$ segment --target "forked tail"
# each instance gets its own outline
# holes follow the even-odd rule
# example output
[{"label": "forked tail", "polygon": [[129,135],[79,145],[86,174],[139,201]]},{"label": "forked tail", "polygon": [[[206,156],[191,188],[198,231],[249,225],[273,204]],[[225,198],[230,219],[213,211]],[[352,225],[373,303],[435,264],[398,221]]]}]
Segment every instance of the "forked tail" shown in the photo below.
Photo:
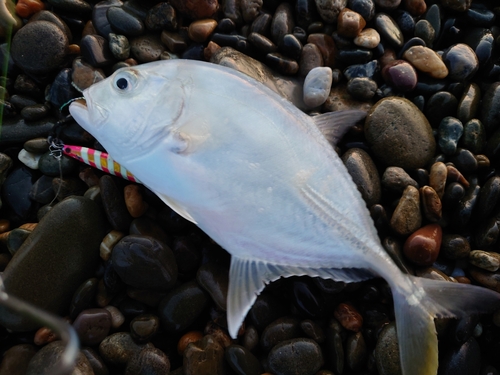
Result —
[{"label": "forked tail", "polygon": [[437,375],[438,363],[438,343],[434,321],[434,317],[459,317],[471,314],[488,312],[500,307],[500,294],[488,289],[471,285],[432,280],[410,276],[411,285],[405,288],[401,287],[393,288],[393,294],[400,354],[403,375]]}]

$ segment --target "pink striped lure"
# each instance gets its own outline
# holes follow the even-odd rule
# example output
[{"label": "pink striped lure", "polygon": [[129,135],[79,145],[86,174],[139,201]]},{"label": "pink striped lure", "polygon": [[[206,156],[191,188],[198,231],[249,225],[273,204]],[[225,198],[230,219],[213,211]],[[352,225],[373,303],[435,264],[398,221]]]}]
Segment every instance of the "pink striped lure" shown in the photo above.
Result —
[{"label": "pink striped lure", "polygon": [[62,149],[63,154],[85,163],[89,165],[105,172],[128,180],[134,182],[141,183],[136,177],[120,164],[113,160],[109,154],[93,149],[85,147],[69,145],[64,145]]}]

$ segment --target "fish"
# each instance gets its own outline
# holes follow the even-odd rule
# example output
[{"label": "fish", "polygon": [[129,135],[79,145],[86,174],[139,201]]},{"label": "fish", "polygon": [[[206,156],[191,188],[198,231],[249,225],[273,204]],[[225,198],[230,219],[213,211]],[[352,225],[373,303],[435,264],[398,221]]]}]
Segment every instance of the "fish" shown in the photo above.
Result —
[{"label": "fish", "polygon": [[376,277],[384,278],[392,290],[401,363],[403,375],[428,375],[438,373],[438,345],[434,317],[457,317],[491,310],[499,305],[500,294],[482,287],[420,278],[402,272],[383,248],[365,202],[344,165],[333,147],[347,130],[366,115],[357,111],[342,111],[310,116],[276,93],[252,78],[229,68],[201,61],[173,60],[155,62],[119,69],[106,79],[83,90],[85,103],[76,100],[68,109],[75,120],[98,140],[113,158],[127,169],[177,213],[198,226],[231,255],[227,304],[228,333],[235,339],[250,308],[267,284],[282,277],[306,275],[346,282],[357,282]]},{"label": "fish", "polygon": [[108,153],[81,146],[69,145],[62,145],[62,153],[65,155],[82,162],[107,173],[133,182],[140,183],[140,181],[129,171],[113,159]]}]

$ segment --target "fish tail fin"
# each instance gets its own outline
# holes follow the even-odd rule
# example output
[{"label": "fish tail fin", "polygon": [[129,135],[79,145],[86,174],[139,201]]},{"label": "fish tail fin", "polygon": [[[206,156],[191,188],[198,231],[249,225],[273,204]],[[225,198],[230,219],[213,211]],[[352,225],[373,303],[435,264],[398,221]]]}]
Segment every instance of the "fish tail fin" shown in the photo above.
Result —
[{"label": "fish tail fin", "polygon": [[432,280],[410,276],[411,283],[406,287],[397,286],[393,291],[393,295],[396,320],[396,325],[402,370],[403,375],[437,375],[438,363],[438,341],[434,322],[434,318],[460,317],[466,315],[491,311],[500,306],[500,294],[488,289],[472,285]]}]

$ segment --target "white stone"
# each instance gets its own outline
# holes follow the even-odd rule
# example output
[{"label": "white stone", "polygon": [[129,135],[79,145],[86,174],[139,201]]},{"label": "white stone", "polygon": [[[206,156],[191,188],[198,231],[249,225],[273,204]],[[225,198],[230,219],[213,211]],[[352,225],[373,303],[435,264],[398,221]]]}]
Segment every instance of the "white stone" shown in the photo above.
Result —
[{"label": "white stone", "polygon": [[380,42],[380,36],[378,32],[374,29],[372,28],[367,28],[363,30],[355,37],[354,42],[354,44],[361,47],[371,49],[377,47],[377,46]]},{"label": "white stone", "polygon": [[328,67],[316,67],[308,73],[305,79],[303,89],[303,99],[305,104],[310,108],[318,107],[325,102],[329,95],[332,83],[332,70]]},{"label": "white stone", "polygon": [[39,168],[38,165],[40,159],[42,155],[43,154],[37,154],[29,152],[24,149],[23,149],[19,152],[18,157],[18,159],[25,165],[29,168],[35,170]]}]

